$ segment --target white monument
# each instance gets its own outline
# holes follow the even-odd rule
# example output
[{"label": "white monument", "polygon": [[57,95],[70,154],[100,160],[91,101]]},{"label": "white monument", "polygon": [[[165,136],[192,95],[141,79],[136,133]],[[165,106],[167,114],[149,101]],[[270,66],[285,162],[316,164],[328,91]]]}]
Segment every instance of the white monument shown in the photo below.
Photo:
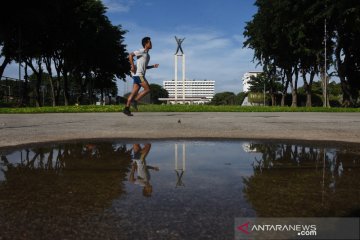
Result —
[{"label": "white monument", "polygon": [[[185,55],[181,46],[182,42],[186,39],[184,38],[182,39],[178,38],[175,36],[177,43],[178,44],[177,49],[174,55],[175,63],[175,79],[174,77],[175,85],[175,103],[177,103],[178,99],[178,58],[180,57],[182,61],[182,97],[183,101],[181,102],[185,103],[185,63],[186,65],[185,59]],[[180,53],[179,51],[180,49]]]}]

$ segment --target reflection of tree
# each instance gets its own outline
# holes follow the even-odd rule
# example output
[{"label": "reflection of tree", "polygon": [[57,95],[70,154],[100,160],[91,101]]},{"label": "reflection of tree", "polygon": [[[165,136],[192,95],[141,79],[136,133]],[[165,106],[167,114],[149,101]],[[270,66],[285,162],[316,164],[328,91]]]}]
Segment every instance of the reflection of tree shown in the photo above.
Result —
[{"label": "reflection of tree", "polygon": [[258,216],[269,217],[277,217],[344,216],[360,209],[360,181],[353,181],[358,178],[359,174],[360,156],[349,152],[330,151],[320,148],[282,144],[254,144],[250,147],[262,154],[261,159],[255,159],[253,166],[254,174],[249,177],[243,178],[245,196],[257,212]]},{"label": "reflection of tree", "polygon": [[[19,164],[13,164],[5,157],[1,161],[6,168],[5,175],[6,181],[0,184],[0,222],[5,228],[19,231],[26,231],[34,227],[45,228],[50,224],[54,226],[61,225],[82,224],[83,220],[109,207],[114,199],[118,198],[124,191],[124,183],[127,173],[130,169],[131,155],[124,145],[116,147],[110,143],[98,143],[91,145],[97,149],[96,155],[90,154],[89,145],[80,144],[61,144],[54,146],[23,150],[23,158]],[[18,227],[22,225],[23,229]],[[33,231],[39,233],[42,231]]]}]

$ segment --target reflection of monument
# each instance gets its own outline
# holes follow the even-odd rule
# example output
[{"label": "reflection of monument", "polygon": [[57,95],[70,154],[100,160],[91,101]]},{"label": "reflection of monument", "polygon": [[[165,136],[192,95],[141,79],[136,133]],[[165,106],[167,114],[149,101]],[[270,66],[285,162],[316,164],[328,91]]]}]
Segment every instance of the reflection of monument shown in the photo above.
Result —
[{"label": "reflection of monument", "polygon": [[[183,103],[185,100],[185,55],[181,46],[182,42],[186,39],[185,38],[181,39],[178,39],[175,35],[175,38],[178,44],[177,49],[174,55],[175,61],[175,79],[174,77],[175,85],[175,103],[177,103],[178,95],[178,57],[181,57],[182,59],[182,83],[183,81],[182,88],[182,93]],[[179,53],[179,49],[180,51],[182,53]]]},{"label": "reflection of monument", "polygon": [[176,187],[183,186],[185,186],[182,181],[182,178],[185,171],[186,154],[185,151],[185,143],[183,143],[182,152],[182,165],[180,168],[178,165],[178,144],[175,144],[175,171],[177,175],[177,180]]}]

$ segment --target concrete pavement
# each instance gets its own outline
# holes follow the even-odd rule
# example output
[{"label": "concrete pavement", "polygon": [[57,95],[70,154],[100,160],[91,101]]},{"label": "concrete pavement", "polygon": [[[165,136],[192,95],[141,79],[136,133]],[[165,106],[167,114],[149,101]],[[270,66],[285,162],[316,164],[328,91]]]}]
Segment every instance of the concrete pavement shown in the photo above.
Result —
[{"label": "concrete pavement", "polygon": [[177,138],[182,139],[197,138],[258,139],[301,140],[335,141],[354,143],[360,143],[360,113],[170,113],[159,113],[155,112],[147,113],[134,113],[134,117],[128,117],[121,113],[66,113],[42,114],[0,114],[0,147],[43,142],[88,139],[106,139],[110,138],[127,139],[170,139]]}]

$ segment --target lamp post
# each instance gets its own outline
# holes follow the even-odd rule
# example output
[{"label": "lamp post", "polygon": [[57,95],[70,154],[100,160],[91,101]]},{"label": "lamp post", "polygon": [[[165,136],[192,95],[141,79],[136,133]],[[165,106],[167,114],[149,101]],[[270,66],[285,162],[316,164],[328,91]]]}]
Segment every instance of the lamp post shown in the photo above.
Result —
[{"label": "lamp post", "polygon": [[324,30],[324,47],[325,45],[324,54],[325,59],[324,68],[324,95],[325,107],[328,107],[327,86],[327,31],[326,27],[327,23],[326,24],[326,19],[325,17]]},{"label": "lamp post", "polygon": [[265,86],[266,86],[264,82],[264,94],[263,92],[264,96],[264,107],[265,105],[265,97],[266,91]]},{"label": "lamp post", "polygon": [[[328,101],[329,103],[328,96],[328,86],[327,69],[327,19],[325,15],[324,24],[324,77],[323,88],[324,102],[323,106],[326,107],[330,107]],[[325,0],[325,9],[327,9],[327,1]]]}]

